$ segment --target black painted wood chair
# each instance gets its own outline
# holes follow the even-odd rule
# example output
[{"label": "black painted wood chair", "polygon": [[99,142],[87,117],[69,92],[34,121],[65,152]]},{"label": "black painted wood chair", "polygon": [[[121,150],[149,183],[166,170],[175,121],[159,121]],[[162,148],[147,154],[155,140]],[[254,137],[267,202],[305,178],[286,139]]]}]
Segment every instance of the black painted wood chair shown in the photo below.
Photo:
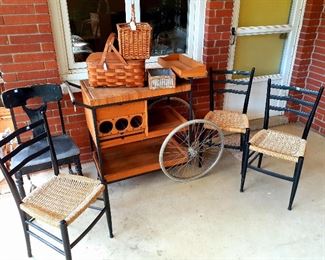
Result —
[{"label": "black painted wood chair", "polygon": [[[247,115],[247,113],[250,96],[255,70],[253,67],[250,71],[230,70],[215,70],[211,67],[209,71],[210,89],[210,110],[207,114],[204,119],[214,122],[222,130],[234,134],[240,134],[240,146],[225,144],[224,148],[237,149],[242,151],[245,144],[248,140],[249,126],[249,121]],[[225,94],[225,93],[244,96],[243,107],[241,112],[222,110],[215,110],[216,94]],[[226,79],[227,75],[238,76],[245,77],[246,80],[240,79]],[[225,88],[224,84],[229,84],[229,87]]]},{"label": "black painted wood chair", "polygon": [[[105,213],[106,214],[110,237],[113,237],[112,229],[111,216],[107,186],[105,181],[94,180],[83,176],[68,174],[59,174],[59,170],[56,156],[45,113],[45,106],[39,109],[40,113],[40,117],[32,123],[18,129],[0,141],[0,148],[4,147],[14,139],[20,137],[24,134],[37,131],[39,135],[33,135],[29,140],[22,142],[13,150],[0,158],[0,167],[10,188],[17,206],[24,232],[27,248],[28,257],[32,257],[30,236],[34,237],[66,257],[66,259],[71,259],[71,249],[86,235]],[[50,153],[51,163],[53,166],[54,174],[51,178],[25,197],[21,198],[14,179],[23,167],[46,153]],[[69,239],[68,230],[68,226],[84,212],[88,207],[100,211],[94,219],[75,240],[71,243]],[[40,226],[40,222],[59,228],[61,232],[61,238],[53,234],[45,229],[44,225]],[[100,207],[91,206],[103,194],[104,206]],[[18,156],[20,163],[9,166],[8,161],[13,161]],[[36,143],[44,140],[44,145],[33,147]],[[32,147],[33,153],[24,152]],[[15,105],[15,99],[11,100]],[[20,157],[22,153],[25,157]],[[57,246],[58,242],[62,246]]]},{"label": "black painted wood chair", "polygon": [[[13,122],[15,129],[17,129],[17,123],[16,116],[14,112],[14,108],[21,107],[29,117],[30,122],[34,122],[41,118],[41,112],[43,109],[47,109],[48,104],[52,104],[58,109],[62,132],[58,135],[52,137],[59,165],[68,165],[70,173],[73,173],[71,169],[71,164],[75,164],[76,173],[82,175],[80,159],[80,151],[78,147],[74,142],[70,136],[66,134],[62,111],[61,105],[62,93],[60,85],[50,84],[43,85],[34,85],[29,87],[13,89],[4,92],[1,94],[3,106],[10,109]],[[17,181],[19,185],[19,190],[22,196],[25,196],[23,177],[22,176],[27,174],[27,176],[30,180],[29,173],[51,168],[52,163],[50,153],[46,153],[41,156],[34,159],[24,166],[17,175]],[[22,160],[35,150],[46,145],[44,140],[41,140],[22,153],[18,156],[12,159],[11,164],[14,166],[18,165]],[[39,98],[42,100],[42,104],[35,108],[31,108],[27,103],[34,98]],[[33,130],[33,135],[35,137],[44,130],[41,125]],[[22,140],[18,137],[18,144]]]},{"label": "black painted wood chair", "polygon": [[[264,124],[263,129],[256,133],[251,139],[245,148],[241,173],[241,184],[240,191],[244,192],[244,187],[247,169],[249,168],[261,173],[292,182],[291,192],[288,209],[291,210],[297,189],[303,165],[308,134],[314,118],[316,110],[323,92],[323,86],[318,91],[297,87],[272,84],[271,79],[268,80]],[[301,137],[280,131],[269,129],[269,116],[271,110],[278,111],[282,111],[294,114],[301,117],[306,118],[306,122],[303,133]],[[281,159],[295,163],[295,167],[293,177],[271,171],[261,167],[263,155],[270,156],[274,158]],[[276,105],[276,102],[283,103],[287,101],[300,107],[300,109],[290,108],[286,106]],[[296,97],[308,95],[308,101]],[[278,95],[271,92],[281,90]],[[258,159],[257,165],[254,167],[253,162]],[[287,95],[280,94],[288,91]]]}]

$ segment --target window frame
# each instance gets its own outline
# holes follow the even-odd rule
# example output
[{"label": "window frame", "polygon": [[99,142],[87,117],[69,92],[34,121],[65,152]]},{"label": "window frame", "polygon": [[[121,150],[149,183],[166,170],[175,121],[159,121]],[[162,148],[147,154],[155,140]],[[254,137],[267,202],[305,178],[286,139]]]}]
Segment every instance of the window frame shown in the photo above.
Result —
[{"label": "window frame", "polygon": [[[53,35],[57,58],[60,77],[64,80],[78,81],[79,80],[88,78],[87,70],[85,62],[75,62],[72,51],[71,40],[71,34],[69,22],[68,9],[66,0],[55,1],[53,0],[48,0]],[[204,36],[205,13],[207,0],[188,0],[188,17],[187,40],[187,48],[186,55],[198,61],[202,61]],[[126,8],[125,11],[126,17],[126,21],[129,21],[131,16],[131,2],[134,1],[136,17],[136,22],[140,21],[140,1],[142,0],[124,0]],[[146,61],[146,67],[153,67],[157,66],[157,62],[158,56],[155,56]]]}]

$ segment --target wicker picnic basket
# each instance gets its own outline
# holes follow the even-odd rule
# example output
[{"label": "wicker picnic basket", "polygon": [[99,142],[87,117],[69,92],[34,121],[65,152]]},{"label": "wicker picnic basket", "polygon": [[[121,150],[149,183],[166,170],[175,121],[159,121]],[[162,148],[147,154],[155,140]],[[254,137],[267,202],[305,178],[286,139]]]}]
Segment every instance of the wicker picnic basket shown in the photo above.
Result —
[{"label": "wicker picnic basket", "polygon": [[[151,37],[152,27],[147,23],[135,23],[134,5],[132,5],[131,22],[129,23],[120,23],[116,25],[117,27],[119,46],[119,50],[123,57],[128,60],[131,59],[146,59],[150,58],[151,46]],[[132,22],[135,26],[134,30],[132,30]]]},{"label": "wicker picnic basket", "polygon": [[88,70],[89,82],[90,86],[95,87],[105,86],[110,87],[117,87],[121,86],[128,87],[144,87],[145,71],[145,60],[130,60],[126,61],[116,49],[113,44],[116,37],[115,33],[111,33],[106,42],[105,47],[103,52],[91,53],[93,54],[89,55],[86,61]]}]

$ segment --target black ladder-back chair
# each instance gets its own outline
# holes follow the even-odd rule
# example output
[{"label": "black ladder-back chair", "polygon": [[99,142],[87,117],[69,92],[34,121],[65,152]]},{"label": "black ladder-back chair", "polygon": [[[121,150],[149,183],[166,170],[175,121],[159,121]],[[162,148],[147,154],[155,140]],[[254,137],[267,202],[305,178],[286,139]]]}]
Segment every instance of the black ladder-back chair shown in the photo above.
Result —
[{"label": "black ladder-back chair", "polygon": [[[12,193],[19,212],[27,247],[28,256],[32,257],[30,236],[34,237],[66,257],[66,259],[71,259],[71,249],[86,235],[105,213],[106,214],[110,237],[113,237],[110,208],[107,187],[105,182],[88,178],[83,176],[67,174],[60,174],[51,136],[50,135],[44,107],[40,110],[41,118],[34,122],[18,129],[0,141],[0,147],[5,146],[23,134],[38,131],[39,134],[26,141],[21,143],[12,151],[0,158],[0,166],[3,173]],[[45,154],[50,152],[51,162],[53,164],[54,176],[26,196],[22,199],[15,183],[14,176],[27,164],[33,160]],[[68,226],[70,224],[84,212],[88,207],[100,211],[94,219],[75,240],[71,243],[69,239]],[[12,167],[7,162],[18,156],[26,150],[41,140],[45,141],[44,146],[33,149],[33,153],[30,153],[16,165]],[[39,225],[39,221],[60,228],[61,234],[61,238],[51,233]],[[103,194],[104,204],[103,208],[90,205],[96,201],[101,194]],[[60,246],[54,245],[53,241],[62,245]]]},{"label": "black ladder-back chair", "polygon": [[[62,91],[60,85],[50,84],[45,84],[43,85],[35,85],[28,87],[9,90],[2,93],[3,106],[10,109],[15,129],[17,129],[17,123],[14,111],[14,108],[18,107],[22,107],[25,112],[28,116],[31,123],[41,118],[41,112],[43,109],[47,110],[47,104],[57,104],[62,130],[62,134],[52,137],[59,166],[68,164],[70,173],[73,173],[71,169],[71,164],[75,164],[76,173],[82,175],[80,159],[80,151],[78,147],[74,142],[71,137],[66,134],[62,111],[60,100],[62,100]],[[51,167],[51,158],[49,153],[43,154],[43,155],[43,156],[36,158],[27,165],[24,166],[17,175],[17,181],[19,185],[19,190],[22,196],[25,197],[25,192],[23,186],[23,175],[27,174],[27,177],[30,178],[28,174],[34,172],[41,170],[48,169]],[[23,157],[27,157],[28,153],[32,152],[37,146],[42,147],[46,144],[44,140],[34,144],[30,149],[25,151],[25,153],[12,160],[11,164],[15,165],[19,163]],[[37,97],[42,99],[43,104],[36,108],[29,108],[27,105],[28,100]],[[33,135],[36,136],[44,130],[42,125],[33,130]],[[18,137],[18,143],[22,142],[19,137]]]},{"label": "black ladder-back chair", "polygon": [[[318,91],[303,88],[274,84],[271,83],[271,79],[268,80],[264,124],[263,129],[256,133],[251,139],[245,148],[241,174],[241,184],[240,191],[243,192],[247,169],[249,168],[261,173],[292,182],[291,192],[288,209],[291,210],[298,185],[303,165],[306,142],[315,114],[318,105],[324,89],[322,86]],[[307,118],[302,137],[297,136],[285,133],[285,132],[268,129],[269,123],[269,118],[270,110],[279,111],[283,111],[289,113],[294,113],[295,115]],[[293,177],[288,176],[265,169],[261,168],[262,160],[264,154],[278,159],[282,159],[296,163],[295,166]],[[296,109],[285,106],[280,106],[271,104],[272,99],[273,101],[287,101],[304,108],[304,111]],[[310,97],[314,97],[314,101],[308,101],[297,98],[295,94],[302,95],[307,95]],[[282,90],[290,92],[286,95],[272,94],[272,90]],[[253,166],[252,163],[258,158],[257,166]],[[307,113],[305,110],[310,110]]]},{"label": "black ladder-back chair", "polygon": [[[215,70],[211,67],[209,71],[210,89],[210,112],[204,118],[215,123],[223,130],[232,133],[236,133],[240,134],[240,146],[232,145],[226,145],[223,147],[233,149],[238,149],[242,151],[245,144],[248,140],[249,128],[249,123],[247,115],[247,112],[249,101],[255,70],[255,68],[252,68],[251,71],[231,70]],[[243,106],[241,113],[237,112],[221,110],[215,110],[216,94],[222,94],[227,93],[245,96]],[[249,80],[233,79],[225,79],[226,75],[236,75],[243,76]],[[233,87],[225,88],[224,85],[228,83],[234,85]],[[236,85],[244,86],[245,90],[240,89],[236,89]],[[218,86],[222,86],[222,88],[218,88]]]}]

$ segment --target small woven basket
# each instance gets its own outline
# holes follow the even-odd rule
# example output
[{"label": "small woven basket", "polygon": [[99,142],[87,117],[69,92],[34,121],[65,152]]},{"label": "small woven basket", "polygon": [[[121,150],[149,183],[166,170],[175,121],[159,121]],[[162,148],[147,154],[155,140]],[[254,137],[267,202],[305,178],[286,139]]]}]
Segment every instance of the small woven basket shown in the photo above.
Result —
[{"label": "small woven basket", "polygon": [[[134,6],[133,4],[132,7],[131,23],[120,23],[116,25],[118,34],[119,50],[121,54],[126,60],[133,59],[146,59],[150,58],[151,48],[151,39],[152,27],[147,23],[135,23]],[[131,30],[133,29],[131,25],[133,23],[135,26],[135,30]]]}]

